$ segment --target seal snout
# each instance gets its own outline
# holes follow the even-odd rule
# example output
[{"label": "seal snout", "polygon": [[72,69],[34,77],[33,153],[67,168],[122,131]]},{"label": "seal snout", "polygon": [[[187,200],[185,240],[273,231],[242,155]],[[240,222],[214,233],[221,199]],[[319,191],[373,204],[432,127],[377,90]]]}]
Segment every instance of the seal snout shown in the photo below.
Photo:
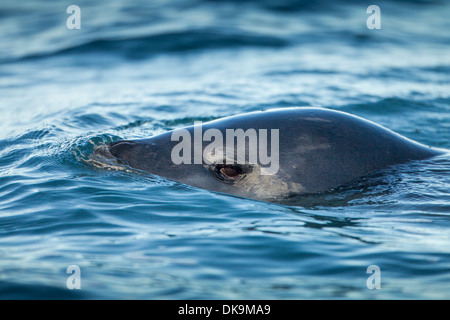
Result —
[{"label": "seal snout", "polygon": [[126,157],[127,158],[129,154],[132,154],[132,150],[137,144],[137,142],[127,140],[123,140],[121,141],[115,142],[108,145],[108,148],[111,154],[117,158],[123,161],[127,161]]}]

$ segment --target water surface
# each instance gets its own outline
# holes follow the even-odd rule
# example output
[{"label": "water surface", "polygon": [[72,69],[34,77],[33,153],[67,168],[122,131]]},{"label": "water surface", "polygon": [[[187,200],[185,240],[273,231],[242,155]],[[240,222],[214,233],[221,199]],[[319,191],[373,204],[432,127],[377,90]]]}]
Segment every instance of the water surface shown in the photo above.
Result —
[{"label": "water surface", "polygon": [[[450,299],[450,155],[393,167],[361,182],[360,186],[302,198],[302,202],[268,203],[201,190],[144,173],[108,170],[86,162],[96,145],[123,139],[143,138],[202,121],[240,113],[279,107],[304,106],[324,107],[344,111],[372,120],[418,142],[450,150],[450,8],[447,1],[380,2],[382,30],[369,30],[366,26],[367,6],[357,2],[261,1],[257,3],[236,1],[77,1],[82,17],[81,30],[66,29],[67,7],[73,3],[32,0],[0,4],[0,111],[2,122],[0,141],[0,299],[392,299]],[[69,290],[66,285],[68,265],[80,266],[82,289]],[[366,286],[369,265],[379,265],[381,272],[381,290],[371,290]]]}]

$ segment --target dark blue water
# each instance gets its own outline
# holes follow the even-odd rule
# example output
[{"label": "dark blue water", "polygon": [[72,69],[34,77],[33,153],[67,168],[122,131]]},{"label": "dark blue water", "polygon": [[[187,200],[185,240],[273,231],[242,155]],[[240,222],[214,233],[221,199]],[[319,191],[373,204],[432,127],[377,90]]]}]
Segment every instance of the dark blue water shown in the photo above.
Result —
[{"label": "dark blue water", "polygon": [[[97,1],[55,2],[31,0],[19,2],[0,3],[0,262],[0,299],[54,298],[129,299],[450,299],[450,158],[449,154],[388,169],[354,188],[305,197],[300,203],[268,203],[210,192],[130,170],[117,171],[88,161],[96,145],[122,139],[143,138],[200,121],[261,109],[296,106],[318,106],[350,112],[376,122],[424,144],[450,150],[450,7],[447,1],[395,1],[375,3],[381,8],[381,30],[369,30],[366,25],[368,2],[290,1]],[[81,8],[81,30],[68,30],[66,8],[73,3]],[[70,265],[80,266],[81,289],[69,289],[66,282]],[[380,267],[381,289],[368,289],[369,265]]]}]

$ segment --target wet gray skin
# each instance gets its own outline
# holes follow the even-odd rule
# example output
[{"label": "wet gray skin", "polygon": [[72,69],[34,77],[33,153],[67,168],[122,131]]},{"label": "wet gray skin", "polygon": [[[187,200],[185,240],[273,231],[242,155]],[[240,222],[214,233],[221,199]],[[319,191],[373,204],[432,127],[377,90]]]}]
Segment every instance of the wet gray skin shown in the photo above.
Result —
[{"label": "wet gray skin", "polygon": [[[212,128],[219,129],[223,136],[224,147],[229,148],[225,143],[226,129],[254,129],[258,134],[260,129],[266,129],[271,134],[271,129],[278,129],[279,139],[278,149],[279,167],[275,174],[267,174],[267,169],[271,167],[272,173],[277,169],[274,156],[271,164],[262,164],[259,157],[256,163],[249,163],[249,152],[255,152],[245,142],[246,163],[238,164],[229,157],[225,157],[206,150],[202,163],[174,164],[172,149],[180,146],[180,140],[172,141],[171,136],[187,129],[192,138],[190,143],[192,152],[190,158],[193,162],[195,157],[202,156],[204,149],[212,142],[203,140],[201,148],[194,149],[194,126],[179,129],[146,139],[130,141],[120,141],[108,145],[109,151],[122,164],[189,185],[214,191],[250,198],[270,201],[293,195],[319,193],[347,184],[359,178],[392,165],[431,157],[442,152],[410,140],[370,121],[342,112],[319,108],[286,108],[244,114],[228,117],[202,124],[202,132]],[[267,143],[270,153],[272,135],[268,134]],[[237,151],[237,139],[234,143],[235,155]],[[206,163],[205,158],[212,164]]]}]

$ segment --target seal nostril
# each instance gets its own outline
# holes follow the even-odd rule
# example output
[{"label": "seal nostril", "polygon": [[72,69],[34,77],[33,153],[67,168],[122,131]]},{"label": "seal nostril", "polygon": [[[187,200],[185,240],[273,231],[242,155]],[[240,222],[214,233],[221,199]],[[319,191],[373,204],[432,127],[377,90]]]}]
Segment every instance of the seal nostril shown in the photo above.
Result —
[{"label": "seal nostril", "polygon": [[121,140],[121,141],[114,142],[109,144],[108,147],[110,148],[117,145],[122,144],[122,145],[125,144],[133,145],[137,144],[136,142],[132,141],[125,140]]}]

